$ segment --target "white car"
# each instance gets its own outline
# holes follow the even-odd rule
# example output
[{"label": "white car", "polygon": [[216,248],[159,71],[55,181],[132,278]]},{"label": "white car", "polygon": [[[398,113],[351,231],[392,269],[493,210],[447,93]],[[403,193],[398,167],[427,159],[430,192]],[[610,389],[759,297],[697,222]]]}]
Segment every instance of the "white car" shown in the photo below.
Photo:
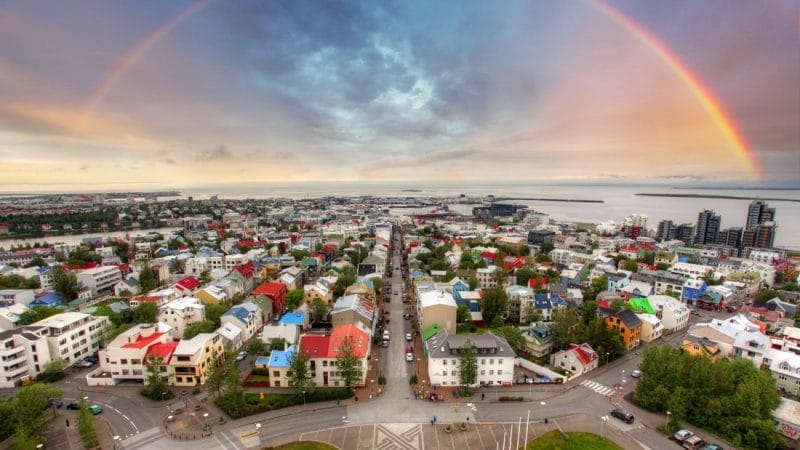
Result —
[{"label": "white car", "polygon": [[673,439],[674,439],[679,442],[683,442],[695,434],[692,432],[686,429],[680,429],[673,435]]},{"label": "white car", "polygon": [[247,356],[249,354],[245,351],[242,351],[237,355],[235,359],[236,361],[240,361],[244,360]]},{"label": "white car", "polygon": [[410,333],[406,333],[405,338],[409,342],[413,340],[412,334]]},{"label": "white car", "polygon": [[414,361],[414,357],[413,353],[409,353],[411,352],[408,353],[407,352],[405,357],[407,362],[412,362]]},{"label": "white car", "polygon": [[634,378],[639,378],[642,376],[642,372],[640,370],[636,369],[631,372],[631,377]]}]

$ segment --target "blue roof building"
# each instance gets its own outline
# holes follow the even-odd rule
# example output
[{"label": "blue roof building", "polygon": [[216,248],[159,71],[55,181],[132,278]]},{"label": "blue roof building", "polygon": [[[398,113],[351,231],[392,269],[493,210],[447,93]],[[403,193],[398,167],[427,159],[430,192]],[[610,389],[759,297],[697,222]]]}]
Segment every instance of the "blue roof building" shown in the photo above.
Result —
[{"label": "blue roof building", "polygon": [[32,308],[38,306],[43,306],[48,307],[59,306],[64,304],[64,298],[59,293],[53,292],[47,292],[47,293],[38,297],[32,302],[28,306]]},{"label": "blue roof building", "polygon": [[269,357],[268,368],[286,368],[290,367],[292,355],[297,351],[297,345],[291,345],[288,349],[284,351],[278,350],[273,350]]},{"label": "blue roof building", "polygon": [[288,312],[281,317],[279,321],[280,324],[303,326],[305,325],[305,312]]}]

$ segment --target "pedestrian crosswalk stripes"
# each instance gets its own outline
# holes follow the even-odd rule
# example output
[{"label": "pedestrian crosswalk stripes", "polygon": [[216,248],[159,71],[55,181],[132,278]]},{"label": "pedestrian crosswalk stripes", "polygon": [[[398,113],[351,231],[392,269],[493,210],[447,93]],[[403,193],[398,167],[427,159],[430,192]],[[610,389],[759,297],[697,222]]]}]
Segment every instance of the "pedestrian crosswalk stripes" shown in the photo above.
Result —
[{"label": "pedestrian crosswalk stripes", "polygon": [[602,384],[591,380],[584,380],[581,385],[589,389],[594,391],[599,394],[605,396],[609,396],[615,393],[613,389]]}]

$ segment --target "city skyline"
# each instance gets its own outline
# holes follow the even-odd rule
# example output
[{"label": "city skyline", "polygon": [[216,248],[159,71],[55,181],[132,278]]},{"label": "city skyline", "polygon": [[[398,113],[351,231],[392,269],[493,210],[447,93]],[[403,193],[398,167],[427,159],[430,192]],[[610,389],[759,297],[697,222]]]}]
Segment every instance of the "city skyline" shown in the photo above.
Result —
[{"label": "city skyline", "polygon": [[50,2],[18,2],[0,6],[0,168],[7,186],[184,186],[204,183],[417,180],[421,181],[488,180],[697,183],[718,182],[800,182],[800,56],[796,53],[798,4],[790,2],[672,2],[668,4],[590,1],[553,5],[543,3],[403,3],[380,5],[353,3],[241,3],[230,9],[218,1],[188,2],[83,2],[66,9]]}]

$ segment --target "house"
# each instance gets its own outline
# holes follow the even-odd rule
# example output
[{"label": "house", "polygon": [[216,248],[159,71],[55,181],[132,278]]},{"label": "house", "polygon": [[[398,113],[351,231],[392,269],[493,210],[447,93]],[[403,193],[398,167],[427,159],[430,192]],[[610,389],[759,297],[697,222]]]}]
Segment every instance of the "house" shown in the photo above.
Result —
[{"label": "house", "polygon": [[623,299],[628,299],[636,297],[645,297],[654,293],[654,289],[652,285],[648,283],[640,281],[632,280],[629,284],[625,286],[618,290],[618,292]]},{"label": "house", "polygon": [[302,267],[295,266],[291,266],[280,271],[278,281],[286,285],[288,290],[300,288],[304,285],[306,272]]},{"label": "house", "polygon": [[298,350],[298,346],[293,344],[284,350],[273,350],[270,354],[267,364],[267,368],[269,371],[270,387],[291,387],[291,381],[288,374],[290,373],[291,363],[293,356]]},{"label": "house", "polygon": [[31,381],[44,370],[44,365],[51,361],[48,339],[48,328],[44,326],[29,326],[19,329],[11,329],[0,332],[0,344],[2,359],[0,366],[0,388],[13,388],[25,382]]},{"label": "house", "polygon": [[139,282],[136,278],[130,277],[120,281],[114,285],[113,290],[115,296],[121,296],[129,294],[131,295],[135,295],[140,293],[140,286]]},{"label": "house", "polygon": [[474,347],[477,367],[477,374],[475,382],[472,386],[492,386],[509,385],[513,383],[515,353],[504,339],[489,332],[482,334],[469,334],[457,335],[443,329],[424,342],[428,359],[428,374],[432,386],[460,386],[459,367],[461,355],[470,347]]},{"label": "house", "polygon": [[606,317],[605,321],[607,327],[618,332],[623,343],[628,351],[638,346],[641,342],[642,322],[633,311],[627,309],[623,309],[615,313],[612,313]]},{"label": "house", "polygon": [[351,343],[354,356],[359,357],[359,364],[361,368],[356,386],[365,386],[368,361],[370,350],[370,336],[368,330],[364,329],[358,324],[351,324],[340,327],[334,328],[331,335],[303,334],[300,339],[300,351],[309,358],[309,369],[316,386],[321,387],[343,387],[344,383],[340,376],[340,372],[336,370],[337,358],[341,353],[343,341],[347,340]]},{"label": "house", "polygon": [[171,326],[172,328],[171,334],[174,339],[181,339],[187,327],[192,324],[205,320],[205,304],[195,297],[184,297],[168,303],[159,308],[158,321]]},{"label": "house", "polygon": [[521,327],[522,333],[525,340],[525,351],[530,355],[538,358],[548,355],[552,352],[553,344],[553,335],[552,331],[548,325],[543,323],[540,323],[526,327]]},{"label": "house", "polygon": [[526,322],[530,321],[534,310],[530,304],[533,298],[534,292],[532,288],[516,285],[510,285],[505,289],[508,299],[507,309],[508,315],[508,319],[514,322]]},{"label": "house", "polygon": [[718,343],[715,341],[705,337],[699,336],[695,336],[687,334],[683,339],[681,347],[684,351],[694,356],[703,356],[715,361],[719,360],[723,355]]},{"label": "house", "polygon": [[245,343],[243,338],[244,332],[241,328],[231,323],[224,323],[214,331],[223,338],[223,348],[237,350]]},{"label": "house", "polygon": [[533,302],[533,311],[538,314],[541,321],[549,322],[553,320],[554,315],[557,310],[566,308],[567,306],[566,302],[557,295],[546,293],[539,293],[534,295]]},{"label": "house", "polygon": [[90,291],[92,297],[96,297],[101,294],[112,292],[116,284],[122,280],[122,274],[117,266],[102,266],[80,271],[76,276],[79,282],[84,284]]},{"label": "house", "polygon": [[29,310],[28,307],[21,303],[13,303],[7,306],[0,307],[0,331],[8,330],[12,330],[20,326],[20,315]]},{"label": "house", "polygon": [[285,299],[287,291],[286,285],[280,283],[268,282],[264,282],[252,291],[250,295],[264,295],[272,300],[273,313],[280,313],[285,307]]},{"label": "house", "polygon": [[277,339],[281,339],[289,343],[294,343],[298,342],[301,330],[299,326],[283,323],[265,325],[262,331],[261,339],[265,344],[270,345],[273,340]]},{"label": "house", "polygon": [[774,356],[770,363],[769,368],[775,378],[778,389],[791,395],[796,396],[800,395],[800,355],[789,352],[781,352],[778,355]]},{"label": "house", "polygon": [[686,305],[672,297],[664,295],[653,295],[648,297],[648,301],[656,311],[656,315],[661,321],[664,329],[664,333],[671,333],[686,328],[688,325],[690,315],[690,311]]},{"label": "house", "polygon": [[9,306],[7,305],[18,304],[29,307],[36,298],[36,296],[33,289],[2,289],[0,292],[0,305]]},{"label": "house", "polygon": [[781,434],[789,440],[787,448],[796,448],[800,447],[800,402],[795,401],[784,397],[781,401],[780,405],[771,413],[776,427]]},{"label": "house", "polygon": [[169,362],[169,370],[171,377],[171,385],[178,387],[189,387],[204,384],[212,368],[212,362],[213,358],[221,359],[223,354],[223,338],[215,333],[201,333],[189,340],[181,340],[176,347]]},{"label": "house", "polygon": [[330,285],[322,279],[320,279],[315,283],[310,285],[306,285],[303,287],[304,291],[304,295],[303,302],[309,305],[318,298],[328,304],[333,300],[333,292]]},{"label": "house", "polygon": [[597,368],[599,363],[599,356],[587,342],[581,344],[570,344],[567,349],[551,354],[550,359],[550,365],[554,367],[569,371],[577,375],[587,373]]},{"label": "house", "polygon": [[231,308],[220,317],[221,324],[230,324],[242,329],[242,342],[247,342],[260,331],[263,326],[262,316],[259,307],[251,302],[245,302]]},{"label": "house", "polygon": [[708,287],[704,280],[690,278],[685,281],[682,290],[681,299],[688,304],[695,304],[705,293]]},{"label": "house", "polygon": [[626,286],[630,284],[630,279],[627,273],[623,272],[619,272],[615,273],[606,272],[607,282],[607,290],[610,292],[616,292]]},{"label": "house", "polygon": [[63,359],[68,365],[94,354],[99,350],[99,345],[103,334],[109,323],[108,318],[104,316],[94,316],[77,312],[67,312],[54,315],[32,324],[37,327],[45,327],[47,331],[48,346],[50,351],[51,359]]},{"label": "house", "polygon": [[172,288],[179,292],[181,296],[194,296],[200,288],[201,282],[196,278],[192,276],[186,276],[172,284]]},{"label": "house", "polygon": [[279,320],[279,324],[284,325],[288,325],[296,327],[302,331],[309,329],[310,318],[308,313],[305,311],[300,312],[288,312],[283,315]]},{"label": "house", "polygon": [[[120,334],[98,353],[100,372],[109,374],[113,384],[117,384],[123,381],[136,381],[146,384],[148,375],[147,364],[147,354],[153,346],[172,342],[169,325],[159,323],[157,324],[138,324]],[[108,383],[96,381],[97,377],[92,374],[86,376],[87,384],[94,385]]]},{"label": "house", "polygon": [[196,292],[195,297],[207,305],[226,303],[230,299],[224,288],[214,285],[210,285]]},{"label": "house", "polygon": [[342,296],[334,305],[331,311],[332,323],[334,328],[340,326],[354,323],[358,321],[362,323],[366,329],[373,330],[375,311],[375,306],[373,302],[366,297],[359,295]]},{"label": "house", "polygon": [[654,314],[645,314],[639,313],[635,315],[640,319],[642,324],[641,331],[641,341],[647,343],[651,342],[659,338],[663,335],[664,328],[660,319]]},{"label": "house", "polygon": [[420,329],[424,329],[434,324],[436,324],[452,333],[456,332],[457,305],[450,293],[434,290],[420,293],[417,313],[420,326]]},{"label": "house", "polygon": [[459,277],[455,277],[448,282],[449,286],[449,290],[453,297],[455,301],[459,304],[461,303],[461,293],[464,292],[470,291],[469,285],[463,281]]},{"label": "house", "polygon": [[483,268],[478,268],[476,271],[476,276],[478,280],[478,287],[484,289],[497,287],[497,283],[495,279],[495,274],[497,267],[493,265]]}]

